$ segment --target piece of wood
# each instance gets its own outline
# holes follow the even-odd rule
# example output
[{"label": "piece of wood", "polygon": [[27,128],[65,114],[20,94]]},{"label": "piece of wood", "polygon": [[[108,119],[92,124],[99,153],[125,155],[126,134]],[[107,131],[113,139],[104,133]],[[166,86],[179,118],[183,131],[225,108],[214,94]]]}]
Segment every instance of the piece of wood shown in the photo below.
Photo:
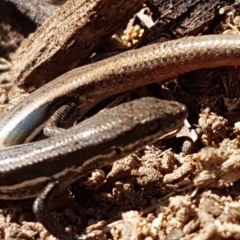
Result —
[{"label": "piece of wood", "polygon": [[109,0],[70,0],[60,8],[53,16],[48,19],[26,40],[25,39],[13,58],[13,69],[12,73],[18,86],[23,87],[38,87],[82,63],[86,58],[94,47],[102,40],[111,35],[121,26],[129,20],[142,6],[143,0],[130,0],[132,1],[122,0],[115,1]]},{"label": "piece of wood", "polygon": [[168,34],[173,38],[178,38],[186,36],[201,34],[207,31],[210,26],[210,29],[212,25],[222,17],[219,13],[219,9],[222,7],[233,4],[235,0],[208,0],[204,1],[198,0],[187,1],[183,0],[146,0],[147,4],[153,11],[153,16],[154,20],[158,22],[154,28],[146,34],[143,44],[149,43],[154,41],[158,39],[163,33]]}]

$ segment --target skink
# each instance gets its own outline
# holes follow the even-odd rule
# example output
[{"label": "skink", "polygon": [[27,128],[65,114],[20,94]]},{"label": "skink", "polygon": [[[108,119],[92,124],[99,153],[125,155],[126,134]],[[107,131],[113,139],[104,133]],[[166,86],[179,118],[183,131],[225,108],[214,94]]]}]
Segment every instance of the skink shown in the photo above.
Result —
[{"label": "skink", "polygon": [[231,65],[240,65],[240,36],[236,35],[212,35],[208,36],[191,37],[148,46],[121,54],[99,62],[72,70],[59,77],[37,90],[9,112],[0,120],[0,146],[4,147],[19,144],[31,139],[40,131],[51,114],[61,106],[74,102],[78,106],[76,117],[80,116],[97,103],[106,97],[144,85],[154,82],[167,80],[167,79],[193,70]]},{"label": "skink", "polygon": [[156,99],[148,97],[140,99],[120,105],[109,110],[105,110],[82,122],[76,125],[55,137],[36,142],[24,144],[6,148],[0,151],[0,199],[12,200],[37,197],[34,203],[34,212],[38,220],[54,235],[61,240],[68,239],[85,239],[90,236],[69,237],[64,231],[52,218],[46,207],[56,191],[63,188],[87,174],[90,170],[104,166],[133,152],[139,150],[148,144],[152,143],[165,134],[181,126],[184,120],[187,116],[187,110],[185,106],[179,103]]},{"label": "skink", "polygon": [[[34,205],[34,212],[38,219],[49,231],[60,239],[86,239],[82,236],[78,238],[70,237],[55,223],[44,205],[50,201],[56,190],[73,182],[90,170],[102,166],[126,155],[154,141],[163,134],[168,132],[181,125],[186,115],[186,109],[181,105],[174,103],[147,98],[123,105],[103,112],[66,131],[58,136],[37,142],[10,147],[0,151],[0,198],[9,200],[36,197]],[[122,54],[97,63],[75,69],[57,78],[36,91],[8,113],[0,121],[1,147],[19,144],[30,138],[40,130],[51,114],[64,105],[74,102],[78,107],[77,117],[83,114],[90,108],[103,99],[114,94],[128,90],[153,82],[166,80],[171,77],[197,69],[240,64],[240,36],[213,35],[211,36],[192,37],[149,46]]]}]

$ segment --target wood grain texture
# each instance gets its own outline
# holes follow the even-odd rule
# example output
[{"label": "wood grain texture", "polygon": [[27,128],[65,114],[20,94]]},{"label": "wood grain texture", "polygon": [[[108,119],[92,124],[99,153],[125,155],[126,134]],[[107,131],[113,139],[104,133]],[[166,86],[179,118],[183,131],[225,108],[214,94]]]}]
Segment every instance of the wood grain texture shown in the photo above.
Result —
[{"label": "wood grain texture", "polygon": [[83,62],[91,51],[99,42],[112,34],[122,25],[132,17],[134,13],[138,11],[141,7],[143,2],[142,0],[134,0],[130,1],[124,0],[113,1],[109,0],[70,0],[65,4],[51,17],[34,33],[26,40],[22,44],[16,53],[13,59],[13,73],[14,79],[18,86],[23,87],[41,86],[63,73],[75,67]]},{"label": "wood grain texture", "polygon": [[233,4],[235,0],[208,0],[204,1],[198,0],[187,1],[183,0],[147,0],[148,7],[149,5],[153,11],[154,15],[154,20],[158,22],[154,28],[146,34],[143,44],[147,44],[156,40],[164,33],[169,34],[172,38],[177,38],[200,34],[207,32],[208,34],[213,32],[208,30],[214,23],[219,22],[222,16],[219,13],[219,9],[222,7]]}]

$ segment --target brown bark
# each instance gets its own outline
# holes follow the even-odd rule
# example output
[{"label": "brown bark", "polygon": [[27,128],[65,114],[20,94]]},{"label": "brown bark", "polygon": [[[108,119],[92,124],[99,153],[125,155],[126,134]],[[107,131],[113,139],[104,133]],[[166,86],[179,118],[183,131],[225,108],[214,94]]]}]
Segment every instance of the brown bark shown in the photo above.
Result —
[{"label": "brown bark", "polygon": [[18,86],[24,87],[33,86],[38,87],[53,79],[63,73],[75,67],[83,62],[91,51],[99,42],[112,34],[141,8],[143,0],[120,0],[116,1],[108,0],[70,0],[65,4],[51,17],[34,33],[26,40],[22,44],[16,53],[13,59],[13,72],[14,80],[17,81]]},{"label": "brown bark", "polygon": [[222,7],[233,4],[235,0],[208,0],[204,1],[198,0],[187,1],[183,0],[147,0],[147,4],[154,10],[154,20],[158,22],[154,29],[147,33],[143,43],[148,43],[157,40],[161,34],[166,33],[174,38],[178,38],[191,35],[195,35],[206,32],[216,21],[220,21],[221,16],[219,13],[219,9]]}]

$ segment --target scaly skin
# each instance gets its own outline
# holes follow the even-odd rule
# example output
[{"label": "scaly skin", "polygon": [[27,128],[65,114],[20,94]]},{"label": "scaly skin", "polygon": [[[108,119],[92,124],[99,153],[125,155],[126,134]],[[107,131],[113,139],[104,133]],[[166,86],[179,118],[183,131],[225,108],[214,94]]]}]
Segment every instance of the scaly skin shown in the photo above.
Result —
[{"label": "scaly skin", "polygon": [[190,37],[172,41],[150,45],[136,50],[129,51],[93,64],[77,68],[62,75],[37,90],[0,119],[0,146],[4,147],[23,143],[33,130],[39,128],[40,131],[44,123],[57,108],[62,105],[74,101],[78,107],[78,117],[100,101],[114,94],[129,90],[154,82],[165,81],[170,78],[191,71],[206,68],[212,68],[221,66],[240,65],[240,36],[236,35],[210,35],[208,36]]}]

